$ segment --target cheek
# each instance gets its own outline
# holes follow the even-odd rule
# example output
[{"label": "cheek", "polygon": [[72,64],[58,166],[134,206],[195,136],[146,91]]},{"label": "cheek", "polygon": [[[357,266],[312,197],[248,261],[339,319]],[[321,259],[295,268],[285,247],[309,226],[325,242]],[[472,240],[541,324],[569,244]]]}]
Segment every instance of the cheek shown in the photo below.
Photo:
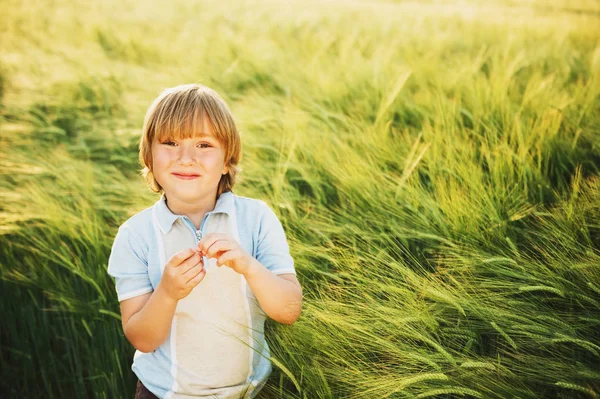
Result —
[{"label": "cheek", "polygon": [[166,151],[161,151],[159,150],[153,153],[153,164],[156,168],[157,165],[163,165],[169,162],[170,158],[170,154]]},{"label": "cheek", "polygon": [[224,158],[223,154],[219,153],[214,153],[207,157],[206,160],[208,164],[209,162],[211,166],[215,168],[219,168],[223,167],[224,163]]},{"label": "cheek", "polygon": [[151,161],[152,169],[155,173],[158,167],[160,167],[160,160],[159,156],[155,153],[153,153]]}]

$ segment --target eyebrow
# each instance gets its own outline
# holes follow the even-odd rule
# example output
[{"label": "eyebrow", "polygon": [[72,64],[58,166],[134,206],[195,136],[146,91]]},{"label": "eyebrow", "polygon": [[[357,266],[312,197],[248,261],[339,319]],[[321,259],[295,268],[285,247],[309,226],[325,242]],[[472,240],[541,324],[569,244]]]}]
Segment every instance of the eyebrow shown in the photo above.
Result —
[{"label": "eyebrow", "polygon": [[[189,138],[194,139],[211,138],[215,138],[213,135],[205,133],[201,133]],[[170,134],[166,134],[161,138],[166,139],[179,139],[182,137],[180,136],[176,137],[175,135]]]}]

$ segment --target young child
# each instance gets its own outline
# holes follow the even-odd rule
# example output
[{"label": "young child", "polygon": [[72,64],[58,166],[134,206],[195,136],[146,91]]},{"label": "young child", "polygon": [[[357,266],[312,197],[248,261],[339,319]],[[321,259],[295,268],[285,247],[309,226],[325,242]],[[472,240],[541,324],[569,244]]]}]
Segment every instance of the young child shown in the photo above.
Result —
[{"label": "young child", "polygon": [[125,336],[136,349],[132,369],[139,379],[135,398],[254,398],[263,386],[271,371],[270,354],[264,335],[264,322],[267,316],[281,323],[292,324],[301,312],[302,291],[295,274],[294,264],[281,223],[264,201],[237,196],[232,193],[241,154],[240,137],[227,105],[217,93],[203,85],[189,84],[165,90],[150,107],[145,118],[139,153],[144,175],[151,189],[162,195],[154,205],[133,216],[120,226],[109,257],[108,273],[115,278]]}]

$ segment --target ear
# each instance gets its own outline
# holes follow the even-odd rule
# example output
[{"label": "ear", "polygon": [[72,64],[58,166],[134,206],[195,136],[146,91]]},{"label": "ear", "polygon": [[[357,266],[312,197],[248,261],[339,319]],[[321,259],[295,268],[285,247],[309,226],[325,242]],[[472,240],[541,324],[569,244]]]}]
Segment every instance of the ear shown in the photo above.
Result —
[{"label": "ear", "polygon": [[224,166],[223,170],[222,175],[226,175],[229,171],[229,167],[228,166]]}]

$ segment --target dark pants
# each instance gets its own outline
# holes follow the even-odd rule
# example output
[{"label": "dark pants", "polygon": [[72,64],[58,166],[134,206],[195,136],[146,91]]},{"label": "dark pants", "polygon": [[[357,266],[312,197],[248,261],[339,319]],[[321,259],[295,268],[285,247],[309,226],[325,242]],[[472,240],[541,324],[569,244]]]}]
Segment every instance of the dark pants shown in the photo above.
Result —
[{"label": "dark pants", "polygon": [[136,388],[135,397],[134,399],[158,399],[157,396],[156,396],[152,393],[138,380]]}]

